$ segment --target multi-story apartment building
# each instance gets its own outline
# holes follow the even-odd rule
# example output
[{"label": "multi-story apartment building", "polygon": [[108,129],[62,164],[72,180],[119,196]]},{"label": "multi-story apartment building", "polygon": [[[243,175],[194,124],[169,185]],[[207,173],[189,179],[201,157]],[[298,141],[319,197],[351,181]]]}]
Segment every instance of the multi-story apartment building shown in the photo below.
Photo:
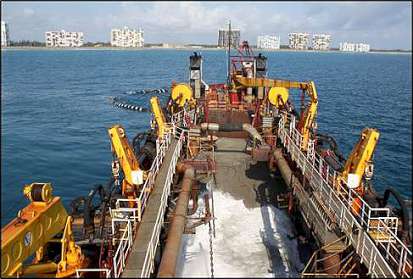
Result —
[{"label": "multi-story apartment building", "polygon": [[45,32],[45,37],[46,47],[79,47],[83,45],[84,41],[84,39],[83,32],[69,32],[62,30],[60,31],[51,31]]},{"label": "multi-story apartment building", "polygon": [[[229,30],[221,29],[219,29],[218,36],[218,47],[228,47]],[[235,48],[238,48],[240,44],[240,30],[238,29],[231,29],[231,46]]]},{"label": "multi-story apartment building", "polygon": [[288,34],[289,42],[289,48],[299,50],[306,50],[308,49],[309,41],[309,34],[307,33],[299,33],[293,32],[295,33],[290,33]]},{"label": "multi-story apartment building", "polygon": [[144,46],[144,39],[143,35],[144,33],[139,27],[139,30],[131,29],[127,28],[129,27],[124,26],[123,29],[112,29],[111,34],[111,45],[117,47],[135,47],[135,48]]},{"label": "multi-story apartment building", "polygon": [[315,50],[329,50],[330,48],[331,39],[331,35],[327,34],[313,34],[312,39],[312,49]]},{"label": "multi-story apartment building", "polygon": [[258,36],[257,41],[257,48],[264,49],[280,49],[280,36],[270,35],[261,35],[263,36]]},{"label": "multi-story apartment building", "polygon": [[340,51],[351,52],[369,52],[370,50],[370,46],[369,44],[361,43],[356,43],[344,42],[339,44],[339,49]]},{"label": "multi-story apartment building", "polygon": [[8,25],[5,21],[1,21],[1,47],[5,47],[9,45],[9,32]]}]

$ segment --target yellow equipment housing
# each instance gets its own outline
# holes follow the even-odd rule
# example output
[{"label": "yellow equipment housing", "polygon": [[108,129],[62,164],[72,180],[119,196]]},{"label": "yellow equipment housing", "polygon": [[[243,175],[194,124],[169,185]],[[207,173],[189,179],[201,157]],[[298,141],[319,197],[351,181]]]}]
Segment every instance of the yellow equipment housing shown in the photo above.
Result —
[{"label": "yellow equipment housing", "polygon": [[338,177],[339,182],[344,181],[348,184],[349,174],[357,181],[352,181],[353,186],[349,185],[351,187],[362,193],[363,189],[361,182],[364,174],[369,166],[380,134],[376,129],[372,128],[364,128],[358,141],[356,145],[355,145],[346,162],[342,172]]},{"label": "yellow equipment housing", "polygon": [[171,97],[174,102],[180,107],[184,107],[187,102],[189,103],[193,101],[193,94],[192,89],[190,85],[185,83],[180,83],[172,87]]},{"label": "yellow equipment housing", "polygon": [[162,138],[163,137],[170,127],[166,122],[166,119],[162,111],[158,97],[155,96],[150,98],[151,109],[154,115],[155,120],[157,124],[158,129],[157,130],[157,134],[158,138]]},{"label": "yellow equipment housing", "polygon": [[283,87],[272,87],[268,93],[268,99],[270,103],[278,108],[280,108],[287,102],[289,95],[288,89]]},{"label": "yellow equipment housing", "polygon": [[124,178],[122,184],[122,195],[130,198],[134,198],[136,193],[135,192],[137,186],[143,183],[143,171],[139,167],[138,161],[130,145],[125,132],[124,128],[120,125],[115,125],[108,130],[108,132],[110,137],[112,150],[115,154],[118,159],[124,174]]},{"label": "yellow equipment housing", "polygon": [[[300,119],[298,125],[298,129],[302,135],[303,139],[301,145],[301,150],[307,151],[309,139],[310,139],[311,128],[316,116],[317,110],[318,101],[317,92],[313,81],[307,82],[303,82],[283,80],[278,80],[263,78],[250,78],[244,77],[240,75],[236,75],[233,79],[235,83],[235,88],[244,87],[251,87],[274,88],[283,88],[287,89],[291,88],[302,89],[310,98],[310,103],[308,107]],[[281,96],[281,98],[285,97],[286,93],[281,91],[281,89],[274,89],[270,101],[273,105],[273,102],[277,104],[279,96]],[[287,97],[288,99],[288,90],[287,92]]]},{"label": "yellow equipment housing", "polygon": [[[81,268],[87,265],[87,259],[82,255],[81,248],[75,244],[71,230],[72,217],[68,215],[61,201],[60,197],[52,197],[52,188],[50,183],[32,183],[24,187],[23,194],[32,202],[27,206],[18,212],[18,217],[14,219],[3,228],[1,234],[2,238],[1,243],[1,263],[2,267],[1,276],[6,277],[34,274],[54,273],[56,277],[64,277],[73,275],[77,268]],[[38,263],[42,260],[45,245],[49,242],[57,242],[62,242],[61,259],[59,263],[50,262],[46,263]],[[23,266],[24,261],[35,253],[37,253],[32,265]],[[56,240],[54,238],[57,234],[63,232],[63,237]]]}]

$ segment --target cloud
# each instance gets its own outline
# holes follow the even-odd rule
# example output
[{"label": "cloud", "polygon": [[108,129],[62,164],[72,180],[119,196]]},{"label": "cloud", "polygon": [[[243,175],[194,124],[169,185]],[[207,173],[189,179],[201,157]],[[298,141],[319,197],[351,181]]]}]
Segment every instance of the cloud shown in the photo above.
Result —
[{"label": "cloud", "polygon": [[145,32],[145,42],[196,43],[216,43],[218,29],[224,27],[230,18],[233,27],[241,29],[241,37],[255,44],[257,36],[263,34],[280,34],[282,43],[287,43],[287,33],[295,31],[303,31],[311,33],[324,32],[332,35],[333,45],[337,46],[340,41],[366,41],[376,48],[411,48],[411,3],[389,2],[266,2],[118,2],[80,2],[76,3],[64,2],[58,4],[47,2],[33,4],[29,2],[2,3],[2,18],[9,22],[12,38],[44,40],[44,31],[52,29],[78,30],[84,32],[86,40],[95,41],[110,41],[110,29],[125,26],[133,28],[141,27]]},{"label": "cloud", "polygon": [[24,8],[23,11],[24,16],[31,16],[35,14],[34,10],[29,8]]}]

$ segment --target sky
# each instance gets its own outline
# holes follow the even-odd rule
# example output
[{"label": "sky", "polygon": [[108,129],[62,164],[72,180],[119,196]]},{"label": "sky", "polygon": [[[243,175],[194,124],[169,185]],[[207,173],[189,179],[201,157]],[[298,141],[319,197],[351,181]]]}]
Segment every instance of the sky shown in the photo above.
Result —
[{"label": "sky", "polygon": [[1,18],[9,24],[10,40],[33,40],[44,41],[44,32],[57,30],[76,31],[84,32],[85,41],[110,41],[110,29],[126,26],[130,28],[143,28],[145,43],[172,43],[185,44],[190,43],[217,44],[218,29],[227,26],[228,20],[231,20],[232,26],[241,30],[241,40],[247,40],[254,46],[258,35],[270,34],[280,36],[282,44],[288,44],[288,32],[326,33],[332,35],[332,46],[337,47],[341,41],[370,43],[372,49],[412,49],[412,5],[410,1],[403,2],[245,2],[104,2],[13,2],[1,1]]}]

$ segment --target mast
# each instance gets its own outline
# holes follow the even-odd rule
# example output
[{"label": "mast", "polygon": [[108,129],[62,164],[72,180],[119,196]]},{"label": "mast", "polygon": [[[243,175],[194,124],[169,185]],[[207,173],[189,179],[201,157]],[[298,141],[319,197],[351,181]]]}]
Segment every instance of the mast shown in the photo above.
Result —
[{"label": "mast", "polygon": [[228,37],[228,54],[227,67],[228,65],[227,72],[227,85],[230,86],[230,59],[231,43],[231,20],[229,20]]}]

